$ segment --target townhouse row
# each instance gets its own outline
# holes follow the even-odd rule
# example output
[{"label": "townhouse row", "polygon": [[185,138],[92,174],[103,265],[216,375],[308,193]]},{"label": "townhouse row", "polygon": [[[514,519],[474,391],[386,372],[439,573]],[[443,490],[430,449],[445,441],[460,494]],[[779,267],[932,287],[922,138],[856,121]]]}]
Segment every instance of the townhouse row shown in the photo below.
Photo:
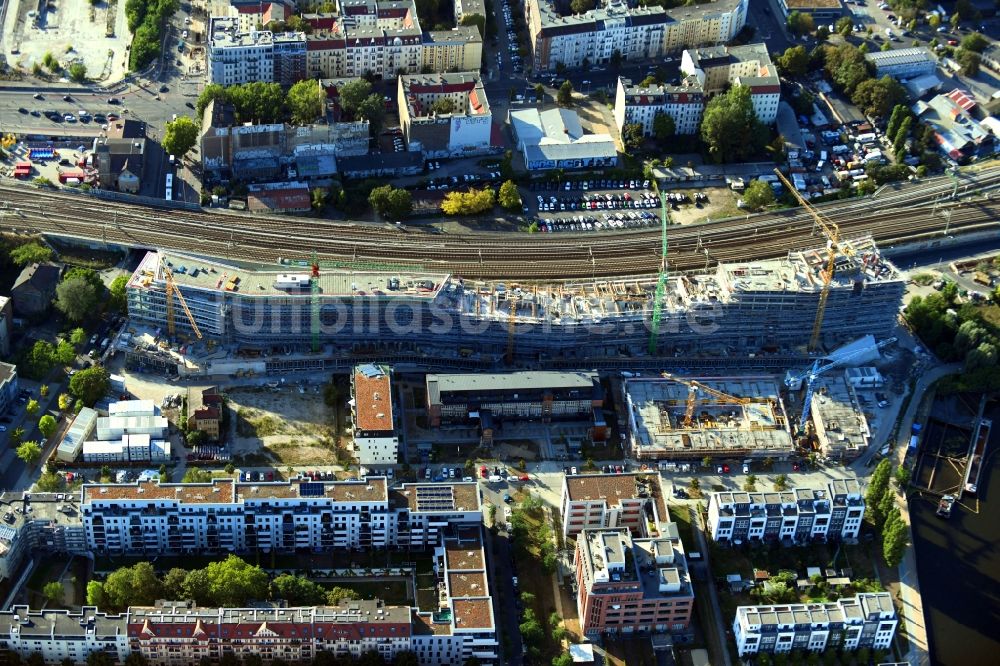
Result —
[{"label": "townhouse row", "polygon": [[719,45],[730,42],[745,27],[749,0],[720,0],[665,9],[657,5],[632,5],[622,0],[608,0],[596,8],[581,14],[564,14],[559,10],[564,6],[551,0],[526,0],[524,7],[535,71],[551,71],[563,66],[571,69],[605,65],[620,59],[625,61],[655,59],[690,48]]},{"label": "townhouse row", "polygon": [[302,14],[303,21],[310,26],[312,32],[274,32],[259,29],[237,8],[227,15],[211,17],[207,50],[209,83],[230,85],[259,81],[289,85],[305,78],[392,77],[402,73],[465,71],[479,71],[482,57],[482,38],[476,26],[460,26],[450,30],[422,31],[414,5],[411,1],[339,0],[328,14]]}]

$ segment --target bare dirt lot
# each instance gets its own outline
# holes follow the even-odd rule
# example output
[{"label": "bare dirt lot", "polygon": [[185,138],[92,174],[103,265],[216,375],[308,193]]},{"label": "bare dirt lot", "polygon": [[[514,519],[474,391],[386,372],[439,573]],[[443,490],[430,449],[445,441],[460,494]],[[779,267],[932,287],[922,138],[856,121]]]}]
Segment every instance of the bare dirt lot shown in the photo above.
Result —
[{"label": "bare dirt lot", "polygon": [[747,214],[736,206],[739,195],[724,187],[716,187],[714,188],[693,188],[687,189],[681,188],[665,190],[668,192],[688,194],[689,200],[693,202],[694,194],[698,192],[708,195],[710,201],[698,205],[691,203],[682,204],[675,208],[671,208],[669,213],[671,222],[675,224],[690,224]]},{"label": "bare dirt lot", "polygon": [[229,390],[227,394],[233,416],[231,429],[232,455],[265,454],[281,465],[328,465],[336,463],[335,435],[333,427],[333,412],[324,404],[322,395],[310,390],[300,393],[298,387],[283,387],[276,389],[259,387]]}]

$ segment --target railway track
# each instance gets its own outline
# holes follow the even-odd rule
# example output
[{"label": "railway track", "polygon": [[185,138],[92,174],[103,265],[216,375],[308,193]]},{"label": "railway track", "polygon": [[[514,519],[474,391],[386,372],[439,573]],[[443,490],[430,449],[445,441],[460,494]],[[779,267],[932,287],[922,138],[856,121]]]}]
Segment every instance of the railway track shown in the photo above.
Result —
[{"label": "railway track", "polygon": [[[458,274],[467,277],[518,279],[570,279],[651,274],[659,270],[660,232],[657,228],[611,232],[541,234],[501,233],[432,233],[424,229],[296,217],[256,216],[231,212],[176,210],[109,201],[82,193],[55,192],[6,182],[0,184],[0,227],[137,247],[160,248],[226,258],[272,263],[281,258],[306,259],[315,251],[326,260],[397,265]],[[823,213],[838,224],[845,236],[870,234],[884,245],[942,234],[1000,228],[1000,203],[969,195],[1000,186],[1000,167],[965,175],[956,201],[941,202],[957,188],[951,178],[931,179],[885,191],[877,197],[823,205]],[[739,261],[783,256],[788,250],[813,246],[824,242],[815,229],[813,218],[799,208],[684,227],[670,227],[670,270],[695,270],[720,261]]]}]

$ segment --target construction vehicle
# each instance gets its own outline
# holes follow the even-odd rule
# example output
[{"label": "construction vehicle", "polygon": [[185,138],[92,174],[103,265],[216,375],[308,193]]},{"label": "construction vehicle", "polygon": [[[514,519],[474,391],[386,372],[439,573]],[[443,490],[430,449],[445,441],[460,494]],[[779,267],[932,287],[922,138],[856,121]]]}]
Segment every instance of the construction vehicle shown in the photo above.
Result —
[{"label": "construction vehicle", "polygon": [[694,414],[698,401],[699,392],[712,396],[719,402],[725,404],[736,404],[744,406],[751,402],[750,398],[734,396],[713,388],[694,380],[685,379],[667,372],[662,372],[661,377],[680,383],[688,387],[688,396],[686,402],[685,414],[682,423],[683,427],[690,428],[694,425]]},{"label": "construction vehicle", "polygon": [[189,308],[180,290],[175,283],[172,272],[166,264],[162,263],[162,267],[166,284],[166,303],[167,329],[169,337],[173,338],[175,334],[174,295],[180,303],[194,333],[199,340],[203,337]]},{"label": "construction vehicle", "polygon": [[841,248],[840,243],[840,230],[837,224],[827,219],[806,200],[779,169],[774,169],[776,174],[783,184],[813,218],[828,240],[828,257],[826,267],[822,269],[820,274],[822,285],[812,330],[808,345],[808,351],[814,351],[818,346],[827,303],[833,278],[836,259],[838,253],[851,254],[852,250],[847,247]]},{"label": "construction vehicle", "polygon": [[[791,389],[800,386],[804,380],[806,388],[801,415],[797,425],[799,434],[804,434],[814,393],[814,381],[820,375],[831,369],[842,366],[847,362],[860,355],[870,352],[870,348],[866,347],[834,359],[816,359],[810,369],[800,373],[790,373],[786,374],[785,385]],[[880,350],[889,345],[896,342],[898,338],[892,337],[876,344],[875,349]],[[830,361],[828,363],[821,365],[822,360]]]}]

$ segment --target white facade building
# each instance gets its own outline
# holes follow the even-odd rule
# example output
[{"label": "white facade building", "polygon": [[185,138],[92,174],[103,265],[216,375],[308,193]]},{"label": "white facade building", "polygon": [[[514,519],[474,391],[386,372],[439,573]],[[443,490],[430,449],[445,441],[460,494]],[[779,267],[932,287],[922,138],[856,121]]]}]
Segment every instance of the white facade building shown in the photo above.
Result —
[{"label": "white facade building", "polygon": [[922,47],[912,47],[914,48],[895,49],[888,51],[877,51],[865,54],[866,60],[874,67],[876,77],[880,78],[886,75],[896,79],[907,79],[935,73],[937,66],[937,59],[929,49]]},{"label": "white facade building", "polygon": [[170,460],[170,440],[158,439],[152,439],[149,434],[125,434],[119,440],[105,441],[87,441],[82,444],[83,462],[105,463],[116,462],[166,462]]},{"label": "white facade building", "polygon": [[231,17],[211,18],[207,47],[207,60],[208,82],[227,86],[252,82],[277,82],[287,86],[306,77],[306,38],[304,32],[277,34],[262,30],[240,31],[239,19]]},{"label": "white facade building", "polygon": [[688,77],[678,86],[659,85],[646,87],[634,85],[630,80],[619,77],[614,112],[615,121],[620,132],[625,124],[642,124],[644,136],[652,136],[655,117],[659,114],[664,114],[673,118],[675,126],[675,135],[691,135],[698,132],[704,112],[706,95],[694,77]]},{"label": "white facade building", "polygon": [[732,86],[742,85],[750,88],[752,104],[758,119],[766,125],[771,125],[775,122],[780,98],[780,81],[776,68],[772,63],[765,44],[760,43],[741,46],[721,46],[685,50],[681,59],[681,72],[696,77],[705,93],[710,96],[723,91]]},{"label": "white facade building", "polygon": [[889,648],[898,624],[898,619],[890,593],[861,593],[853,598],[843,598],[833,602],[818,604],[788,604],[738,607],[733,625],[734,636],[740,657],[762,653],[781,653],[796,650],[821,652],[830,647],[852,651],[861,648],[880,650]]},{"label": "white facade building", "polygon": [[23,659],[34,653],[40,653],[46,664],[59,664],[66,658],[77,664],[86,663],[88,655],[93,652],[105,652],[118,664],[124,663],[129,653],[128,638],[125,621],[127,614],[109,615],[99,612],[96,607],[83,607],[80,611],[58,610],[30,611],[27,606],[14,606],[10,611],[0,614],[0,649],[18,653]]},{"label": "white facade building", "polygon": [[427,157],[458,157],[484,154],[491,149],[492,114],[482,81],[477,71],[455,73],[400,76],[398,82],[398,103],[401,128],[410,150],[419,150]]},{"label": "white facade building", "polygon": [[708,509],[709,534],[715,541],[727,541],[738,544],[754,541],[788,541],[794,543],[806,543],[813,540],[829,540],[833,541],[857,539],[866,505],[860,487],[856,479],[830,481],[826,490],[799,488],[782,492],[719,492],[711,494]]}]

